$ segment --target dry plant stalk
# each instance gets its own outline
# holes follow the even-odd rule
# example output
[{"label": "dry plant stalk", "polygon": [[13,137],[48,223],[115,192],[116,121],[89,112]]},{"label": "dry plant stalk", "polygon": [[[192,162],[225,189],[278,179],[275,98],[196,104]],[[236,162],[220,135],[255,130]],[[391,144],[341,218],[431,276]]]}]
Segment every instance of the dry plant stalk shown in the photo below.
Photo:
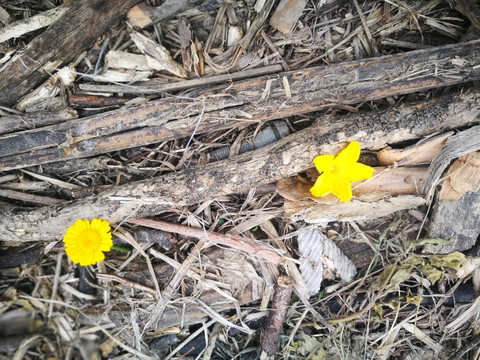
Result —
[{"label": "dry plant stalk", "polygon": [[132,219],[127,222],[134,224],[149,227],[168,232],[176,233],[187,236],[205,240],[214,244],[227,246],[247,253],[248,254],[275,264],[283,263],[289,259],[282,256],[280,251],[272,247],[253,240],[235,235],[222,234],[209,232],[205,230],[176,224],[173,224],[162,221],[147,219]]},{"label": "dry plant stalk", "polygon": [[287,276],[279,276],[271,304],[271,309],[267,318],[261,340],[261,350],[260,359],[272,359],[277,352],[280,337],[290,301],[293,289],[293,279]]}]

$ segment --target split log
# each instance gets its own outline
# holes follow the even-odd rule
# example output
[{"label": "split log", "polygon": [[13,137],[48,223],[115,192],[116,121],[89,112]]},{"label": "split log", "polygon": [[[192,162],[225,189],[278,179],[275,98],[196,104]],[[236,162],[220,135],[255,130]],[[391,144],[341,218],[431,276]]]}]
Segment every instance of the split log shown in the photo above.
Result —
[{"label": "split log", "polygon": [[68,64],[83,51],[92,46],[96,39],[125,15],[130,8],[140,1],[138,0],[113,0],[109,1],[97,0],[71,0],[61,6],[68,8],[60,18],[41,34],[28,44],[24,50],[14,56],[3,70],[0,79],[0,104],[11,106],[15,104],[18,100],[47,79],[52,68]]},{"label": "split log", "polygon": [[338,152],[346,142],[357,140],[364,148],[381,149],[387,145],[421,138],[432,133],[441,132],[478,123],[480,115],[480,91],[472,89],[470,93],[440,98],[418,104],[405,104],[382,112],[352,113],[342,117],[326,117],[313,126],[304,130],[286,137],[266,147],[240,155],[234,158],[188,169],[158,177],[106,189],[99,194],[94,194],[61,206],[22,210],[7,204],[0,205],[3,216],[0,219],[0,240],[23,242],[44,240],[49,241],[60,239],[68,227],[79,218],[104,218],[113,223],[119,223],[133,216],[144,217],[187,206],[273,182],[303,171],[312,165],[313,158],[319,154],[330,154]]},{"label": "split log", "polygon": [[[475,65],[480,53],[480,40],[468,43],[450,45],[444,47],[308,69],[303,71],[289,72],[275,79],[254,79],[216,88],[191,92],[188,96],[164,99],[139,106],[120,110],[35,130],[26,131],[1,137],[0,141],[6,145],[0,149],[0,171],[94,155],[189,136],[196,130],[197,134],[245,125],[255,121],[265,121],[309,112],[321,109],[367,101],[480,79],[480,68]],[[289,91],[284,87],[287,82]]]}]

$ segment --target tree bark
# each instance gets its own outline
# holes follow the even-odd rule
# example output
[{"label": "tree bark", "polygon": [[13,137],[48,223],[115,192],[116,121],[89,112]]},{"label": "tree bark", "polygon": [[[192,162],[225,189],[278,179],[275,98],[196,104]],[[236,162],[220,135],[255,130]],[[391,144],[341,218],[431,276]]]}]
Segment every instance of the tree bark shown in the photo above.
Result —
[{"label": "tree bark", "polygon": [[480,40],[468,43],[451,45],[438,48],[332,65],[285,73],[275,79],[257,78],[204,90],[198,90],[181,97],[163,99],[132,108],[127,108],[39,129],[31,130],[0,137],[0,141],[6,146],[0,147],[0,171],[83,157],[190,136],[196,128],[196,134],[246,125],[254,121],[263,121],[301,114],[321,109],[367,101],[480,79],[480,68],[475,65],[480,54]]},{"label": "tree bark", "polygon": [[61,6],[69,7],[63,16],[27,45],[23,51],[13,57],[2,72],[0,79],[0,104],[9,106],[13,105],[22,97],[46,80],[53,67],[60,67],[70,62],[83,51],[91,47],[97,38],[124,16],[130,8],[140,1],[138,0],[71,0]]},{"label": "tree bark", "polygon": [[407,104],[381,112],[352,113],[342,117],[326,117],[311,127],[282,139],[266,147],[240,155],[234,158],[192,168],[158,177],[110,188],[58,207],[44,207],[33,209],[23,209],[5,204],[0,206],[3,215],[0,219],[0,240],[23,242],[28,241],[51,241],[61,239],[67,228],[78,218],[104,218],[113,223],[119,223],[129,218],[151,216],[166,211],[170,211],[228,194],[237,193],[296,174],[311,166],[313,158],[319,154],[335,153],[347,142],[356,140],[365,148],[376,150],[395,143],[417,139],[430,134],[460,127],[470,126],[479,122],[480,112],[480,91],[472,89],[470,93],[440,98],[418,104]]}]

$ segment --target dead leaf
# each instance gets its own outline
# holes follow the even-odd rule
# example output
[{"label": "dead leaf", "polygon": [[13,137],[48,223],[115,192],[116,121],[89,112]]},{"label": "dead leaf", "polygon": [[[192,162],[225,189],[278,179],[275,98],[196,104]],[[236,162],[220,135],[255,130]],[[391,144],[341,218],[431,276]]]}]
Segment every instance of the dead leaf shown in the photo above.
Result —
[{"label": "dead leaf", "polygon": [[462,253],[457,251],[449,254],[443,254],[433,255],[429,258],[432,265],[443,268],[447,267],[448,268],[452,268],[458,271],[463,263],[465,262],[465,255]]},{"label": "dead leaf", "polygon": [[407,251],[419,246],[422,246],[427,244],[436,245],[441,245],[449,243],[453,241],[455,239],[451,238],[447,239],[431,238],[422,238],[424,239],[419,239],[413,240],[408,242]]},{"label": "dead leaf", "polygon": [[443,278],[444,274],[444,271],[439,269],[435,267],[430,264],[424,264],[426,265],[420,267],[419,269],[422,274],[427,277],[427,278],[431,283],[432,285]]}]

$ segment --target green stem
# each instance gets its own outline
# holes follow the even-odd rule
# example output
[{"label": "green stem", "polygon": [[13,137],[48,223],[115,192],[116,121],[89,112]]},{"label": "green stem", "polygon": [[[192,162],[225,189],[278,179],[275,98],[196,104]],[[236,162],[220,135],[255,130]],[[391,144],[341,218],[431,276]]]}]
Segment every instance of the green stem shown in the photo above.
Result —
[{"label": "green stem", "polygon": [[131,250],[131,249],[124,247],[113,245],[111,248],[111,250],[115,250],[125,252],[130,252]]}]

